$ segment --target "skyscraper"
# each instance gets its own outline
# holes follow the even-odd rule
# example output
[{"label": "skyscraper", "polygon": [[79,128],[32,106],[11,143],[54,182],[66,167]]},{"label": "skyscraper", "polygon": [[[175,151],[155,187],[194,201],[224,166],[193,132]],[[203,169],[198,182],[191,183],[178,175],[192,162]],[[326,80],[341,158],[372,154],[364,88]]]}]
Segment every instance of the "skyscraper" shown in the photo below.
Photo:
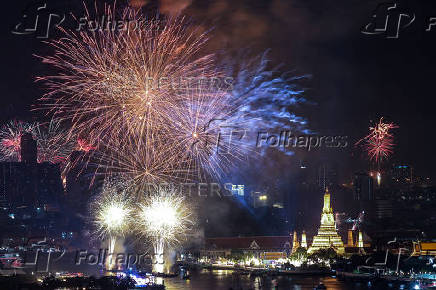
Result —
[{"label": "skyscraper", "polygon": [[354,199],[357,201],[366,201],[373,200],[374,198],[374,188],[373,190],[374,179],[368,174],[363,172],[355,173],[353,185],[354,187]]},{"label": "skyscraper", "polygon": [[30,133],[26,133],[21,136],[20,146],[21,146],[20,150],[21,156],[21,161],[25,163],[36,163],[37,161],[37,141],[33,139],[32,135]]}]

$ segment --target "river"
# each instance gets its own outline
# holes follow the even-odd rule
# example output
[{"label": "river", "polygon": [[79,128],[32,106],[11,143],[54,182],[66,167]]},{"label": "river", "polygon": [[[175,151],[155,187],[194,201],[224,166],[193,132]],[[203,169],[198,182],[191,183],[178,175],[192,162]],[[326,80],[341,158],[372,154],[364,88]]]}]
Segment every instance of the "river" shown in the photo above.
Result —
[{"label": "river", "polygon": [[[179,278],[165,279],[166,290],[186,289],[189,290],[214,290],[212,289],[226,290],[230,289],[237,290],[254,290],[273,289],[272,282],[273,277],[268,277],[264,278],[258,277],[251,277],[248,275],[236,275],[230,270],[202,270],[191,274],[190,280],[183,280]],[[346,283],[337,279],[333,276],[285,276],[276,278],[278,285],[278,289],[313,289],[321,282],[330,290],[343,290],[366,289],[375,289],[369,286],[365,283]]]}]

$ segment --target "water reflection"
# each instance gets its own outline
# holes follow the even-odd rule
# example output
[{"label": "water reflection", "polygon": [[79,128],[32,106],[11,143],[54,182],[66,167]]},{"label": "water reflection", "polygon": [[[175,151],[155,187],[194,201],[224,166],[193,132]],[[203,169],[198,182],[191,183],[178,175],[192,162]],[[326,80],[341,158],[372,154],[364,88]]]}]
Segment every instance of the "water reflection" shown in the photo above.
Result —
[{"label": "water reflection", "polygon": [[[165,281],[166,289],[171,290],[181,289],[196,290],[213,289],[226,290],[230,289],[237,290],[253,290],[274,289],[272,281],[273,277],[255,277],[248,275],[242,275],[234,273],[230,270],[204,270],[197,272],[191,272],[191,280],[183,280],[179,278],[167,279]],[[335,277],[303,276],[287,276],[285,277],[275,277],[278,285],[278,289],[293,289],[298,290],[309,289],[313,289],[321,282],[330,290],[372,289],[363,283],[359,284],[347,284],[339,280]]]}]

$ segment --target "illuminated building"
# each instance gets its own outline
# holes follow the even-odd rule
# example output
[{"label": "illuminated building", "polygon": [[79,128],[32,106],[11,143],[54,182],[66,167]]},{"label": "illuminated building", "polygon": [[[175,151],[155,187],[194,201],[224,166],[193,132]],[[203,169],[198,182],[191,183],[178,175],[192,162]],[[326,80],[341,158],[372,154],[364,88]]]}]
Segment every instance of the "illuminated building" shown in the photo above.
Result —
[{"label": "illuminated building", "polygon": [[361,231],[359,231],[358,238],[358,248],[363,249],[364,246],[363,241],[363,236]]},{"label": "illuminated building", "polygon": [[251,197],[252,195],[253,207],[254,208],[256,208],[269,206],[269,199],[267,193],[263,192],[252,192]]},{"label": "illuminated building", "polygon": [[22,208],[26,207],[33,208],[43,208],[47,211],[58,207],[58,200],[64,193],[62,186],[61,176],[59,164],[54,164],[46,162],[41,163],[37,163],[37,145],[31,134],[24,134],[21,138],[21,162],[0,162],[0,203],[3,207],[12,208]]},{"label": "illuminated building", "polygon": [[358,235],[356,241],[354,240],[353,235],[353,230],[349,228],[348,233],[348,238],[347,243],[345,246],[345,252],[348,254],[365,254],[365,248],[368,249],[371,247],[370,239],[367,235],[365,238],[366,243],[364,243],[364,237],[362,231],[358,231]]},{"label": "illuminated building", "polygon": [[244,196],[244,190],[245,186],[243,185],[238,185],[232,184],[232,188],[231,189],[233,194],[235,195]]},{"label": "illuminated building", "polygon": [[297,236],[297,232],[295,231],[294,230],[293,237],[292,252],[293,253],[298,249],[300,245],[299,244]]},{"label": "illuminated building", "polygon": [[413,251],[412,256],[436,256],[436,242],[423,242],[419,241],[417,242],[413,242]]},{"label": "illuminated building", "polygon": [[393,181],[398,183],[409,184],[413,182],[413,169],[411,166],[407,165],[394,165],[392,169],[392,177]]},{"label": "illuminated building", "polygon": [[62,186],[61,173],[59,164],[54,164],[47,162],[37,163],[37,158],[36,141],[32,139],[31,135],[24,134],[21,140],[22,144],[21,149],[21,162],[0,162],[0,203],[3,209],[1,217],[3,219],[0,223],[0,232],[5,233],[9,237],[13,236],[17,237],[42,236],[57,236],[63,221],[59,220],[61,202],[64,195],[64,191]]},{"label": "illuminated building", "polygon": [[303,231],[302,236],[301,242],[301,246],[302,248],[306,248],[306,250],[308,246],[307,245],[306,235],[305,231]]},{"label": "illuminated building", "polygon": [[313,239],[312,246],[308,249],[308,253],[313,253],[313,252],[323,248],[332,248],[339,254],[343,254],[345,251],[343,242],[341,238],[337,232],[336,225],[332,208],[330,202],[331,196],[327,187],[324,196],[324,204],[321,216],[321,224],[317,235]]},{"label": "illuminated building", "polygon": [[348,234],[347,247],[354,247],[354,243],[352,230],[350,228],[348,231]]},{"label": "illuminated building", "polygon": [[231,252],[238,252],[261,260],[265,263],[268,264],[275,260],[286,258],[291,252],[289,236],[255,236],[251,237],[228,237],[206,238],[205,241],[204,248],[200,250],[200,256],[214,262],[219,259],[231,256]]}]

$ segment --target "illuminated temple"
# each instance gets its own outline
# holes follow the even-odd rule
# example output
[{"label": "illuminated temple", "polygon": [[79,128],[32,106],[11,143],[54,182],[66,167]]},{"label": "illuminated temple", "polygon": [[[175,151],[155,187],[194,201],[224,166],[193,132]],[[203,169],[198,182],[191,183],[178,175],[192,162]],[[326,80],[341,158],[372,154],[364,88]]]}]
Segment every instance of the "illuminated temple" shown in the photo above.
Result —
[{"label": "illuminated temple", "polygon": [[312,246],[308,249],[308,253],[311,253],[320,249],[325,248],[332,248],[339,254],[343,254],[345,251],[343,242],[341,238],[338,234],[336,229],[336,225],[333,212],[330,201],[330,194],[327,188],[324,197],[324,204],[321,216],[321,224],[317,235],[313,239]]}]

